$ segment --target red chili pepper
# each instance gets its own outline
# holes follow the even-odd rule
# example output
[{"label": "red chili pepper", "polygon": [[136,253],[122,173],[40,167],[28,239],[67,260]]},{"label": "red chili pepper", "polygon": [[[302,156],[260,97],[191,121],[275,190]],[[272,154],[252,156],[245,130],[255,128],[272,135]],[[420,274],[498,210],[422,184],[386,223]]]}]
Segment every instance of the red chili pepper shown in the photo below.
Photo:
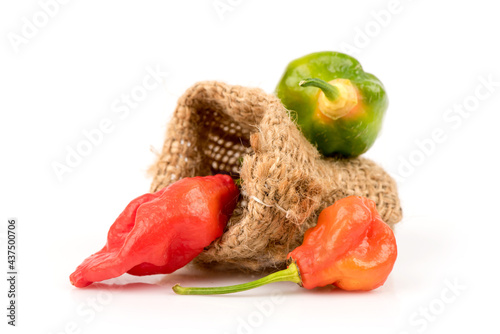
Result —
[{"label": "red chili pepper", "polygon": [[96,282],[116,277],[124,273],[140,276],[146,275],[171,273],[187,264],[215,239],[221,236],[228,220],[237,203],[239,192],[231,177],[224,174],[204,177],[184,178],[152,194],[145,194],[133,200],[119,216],[109,230],[106,246],[100,251],[87,258],[70,277],[71,283],[77,287],[84,287]]},{"label": "red chili pepper", "polygon": [[185,288],[177,285],[172,288],[177,294],[220,294],[238,292],[254,288],[268,283],[280,281],[292,281],[308,289],[332,284],[344,290],[372,290],[384,284],[394,265],[397,255],[397,249],[395,237],[389,226],[382,221],[378,213],[374,202],[364,197],[351,196],[340,200],[331,206],[323,210],[319,216],[317,225],[305,233],[303,244],[288,254],[288,258],[291,262],[288,268],[252,282],[233,286],[210,288]]}]

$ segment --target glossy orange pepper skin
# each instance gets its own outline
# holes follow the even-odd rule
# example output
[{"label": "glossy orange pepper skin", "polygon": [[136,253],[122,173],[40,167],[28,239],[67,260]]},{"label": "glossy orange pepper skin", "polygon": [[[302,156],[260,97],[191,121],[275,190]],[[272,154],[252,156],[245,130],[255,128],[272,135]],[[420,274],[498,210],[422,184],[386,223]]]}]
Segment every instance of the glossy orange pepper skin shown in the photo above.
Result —
[{"label": "glossy orange pepper skin", "polygon": [[232,179],[226,175],[215,175],[215,176],[184,178],[155,193],[143,195],[133,200],[118,217],[108,232],[107,243],[102,250],[88,257],[70,276],[71,283],[77,287],[84,287],[96,282],[116,277],[126,273],[140,276],[146,275],[170,273],[184,266],[201,253],[203,249],[222,234],[228,220],[237,203],[239,191]]},{"label": "glossy orange pepper skin", "polygon": [[297,263],[302,282],[302,286],[308,289],[332,284],[344,290],[371,290],[383,285],[391,271],[397,257],[397,246],[393,232],[389,226],[382,221],[378,213],[374,202],[364,197],[351,196],[340,200],[320,213],[317,225],[306,232],[303,243],[287,256]]}]

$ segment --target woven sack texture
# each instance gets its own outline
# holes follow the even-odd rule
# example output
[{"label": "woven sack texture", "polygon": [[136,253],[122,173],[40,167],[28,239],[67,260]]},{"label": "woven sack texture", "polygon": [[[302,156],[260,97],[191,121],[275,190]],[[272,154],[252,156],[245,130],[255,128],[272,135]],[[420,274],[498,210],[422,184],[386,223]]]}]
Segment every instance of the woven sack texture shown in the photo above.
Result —
[{"label": "woven sack texture", "polygon": [[220,82],[198,82],[186,91],[180,99],[167,129],[166,138],[160,155],[150,170],[153,176],[151,191],[156,191],[184,177],[202,176],[220,173],[232,175],[235,179],[241,178],[241,194],[238,205],[232,216],[222,237],[213,242],[195,261],[199,264],[214,268],[229,268],[253,271],[281,268],[285,266],[287,254],[301,243],[305,231],[316,223],[319,212],[339,199],[352,195],[365,196],[375,201],[382,219],[391,227],[402,219],[402,213],[395,182],[383,169],[373,162],[362,157],[347,159],[323,158],[301,133],[278,98],[259,89],[228,85]]}]

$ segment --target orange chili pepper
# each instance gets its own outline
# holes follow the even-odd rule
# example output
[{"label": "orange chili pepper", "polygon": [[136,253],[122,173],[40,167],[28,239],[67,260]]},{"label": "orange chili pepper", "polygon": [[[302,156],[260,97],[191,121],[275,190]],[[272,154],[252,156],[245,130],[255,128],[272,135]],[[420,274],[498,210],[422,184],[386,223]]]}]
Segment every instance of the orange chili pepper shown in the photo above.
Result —
[{"label": "orange chili pepper", "polygon": [[394,265],[397,255],[397,247],[394,235],[389,226],[382,221],[373,201],[363,197],[351,196],[340,200],[322,211],[318,219],[317,225],[306,231],[302,245],[288,254],[290,264],[287,269],[275,273],[255,281],[243,284],[225,287],[205,288],[187,288],[177,285],[172,288],[177,294],[222,294],[243,291],[273,282],[284,281],[292,281],[308,289],[332,284],[344,290],[372,290],[384,284]]},{"label": "orange chili pepper", "polygon": [[184,266],[201,253],[203,249],[222,234],[228,220],[237,203],[239,191],[229,175],[216,175],[215,176],[184,178],[152,194],[145,194],[131,201],[111,227],[108,233],[107,243],[102,250],[85,259],[70,277],[71,283],[77,287],[84,287],[96,282],[116,277],[126,273],[139,276],[170,273]]}]

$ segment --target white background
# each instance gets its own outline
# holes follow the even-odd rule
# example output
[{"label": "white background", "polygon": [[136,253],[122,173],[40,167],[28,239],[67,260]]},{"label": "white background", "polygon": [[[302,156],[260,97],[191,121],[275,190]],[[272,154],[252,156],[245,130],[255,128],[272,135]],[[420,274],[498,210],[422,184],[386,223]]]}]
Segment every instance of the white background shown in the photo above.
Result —
[{"label": "white background", "polygon": [[[13,333],[131,333],[142,332],[265,333],[317,331],[336,333],[405,333],[498,332],[499,200],[498,125],[500,121],[500,60],[498,8],[493,1],[307,1],[101,1],[70,1],[55,8],[46,23],[39,1],[3,1],[0,7],[0,102],[1,192],[0,203],[2,268],[6,268],[6,222],[9,217],[19,218],[19,241],[18,328],[6,326],[7,280],[1,279],[1,326]],[[326,288],[309,291],[290,283],[281,283],[236,295],[208,297],[174,295],[170,288],[177,281],[189,285],[219,285],[242,282],[255,278],[243,275],[207,274],[188,267],[170,275],[141,278],[128,276],[86,289],[72,288],[67,277],[84,258],[103,247],[109,226],[130,200],[149,190],[150,178],[145,173],[155,157],[150,148],[160,151],[165,129],[179,95],[197,80],[219,80],[238,85],[259,86],[271,94],[287,62],[310,52],[329,50],[345,51],[350,44],[349,53],[384,82],[391,102],[380,138],[367,154],[397,177],[405,219],[395,228],[400,256],[385,286],[369,293],[349,293]],[[85,140],[84,132],[97,128],[102,120],[110,118],[114,127],[87,156],[59,180],[53,168],[54,162],[64,163],[69,150]],[[113,112],[113,104],[141,84],[149,66],[169,73],[161,84],[125,116]],[[41,26],[26,36],[28,20]],[[433,133],[440,133],[439,142],[431,142]],[[487,87],[482,81],[491,80],[495,84]]]}]

